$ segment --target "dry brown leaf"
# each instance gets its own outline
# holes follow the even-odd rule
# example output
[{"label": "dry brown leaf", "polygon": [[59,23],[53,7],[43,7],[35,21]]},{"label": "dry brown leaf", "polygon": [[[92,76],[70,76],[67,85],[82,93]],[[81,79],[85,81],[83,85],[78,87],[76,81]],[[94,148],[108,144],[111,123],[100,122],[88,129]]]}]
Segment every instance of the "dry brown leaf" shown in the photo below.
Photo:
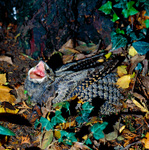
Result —
[{"label": "dry brown leaf", "polygon": [[[65,123],[62,124],[62,128],[65,129],[69,128],[76,125],[76,121],[74,119],[73,121]],[[56,126],[57,129],[61,129],[61,126]]]},{"label": "dry brown leaf", "polygon": [[54,131],[50,130],[48,131],[47,131],[43,134],[42,139],[40,144],[40,148],[45,150],[51,143],[53,139],[53,132]]},{"label": "dry brown leaf", "polygon": [[75,142],[75,144],[69,149],[72,150],[81,150],[79,149],[84,150],[90,150],[90,148],[89,148],[85,145],[84,144],[79,142]]},{"label": "dry brown leaf", "polygon": [[80,60],[85,58],[85,55],[83,54],[76,54],[75,60]]},{"label": "dry brown leaf", "polygon": [[63,58],[63,63],[65,64],[72,61],[74,57],[73,55],[64,55]]},{"label": "dry brown leaf", "polygon": [[149,76],[144,77],[143,75],[141,78],[141,81],[143,85],[146,89],[149,93]]},{"label": "dry brown leaf", "polygon": [[137,54],[136,55],[132,57],[130,61],[131,61],[131,66],[129,71],[129,75],[130,73],[131,75],[134,69],[137,65],[137,64],[145,59],[145,56],[141,56]]},{"label": "dry brown leaf", "polygon": [[6,82],[6,73],[4,74],[0,74],[0,85],[7,83]]},{"label": "dry brown leaf", "polygon": [[25,143],[31,144],[30,143],[30,138],[28,136],[24,137],[22,135],[21,145]]},{"label": "dry brown leaf", "polygon": [[111,43],[106,47],[105,51],[106,50],[108,51],[112,49],[112,43]]},{"label": "dry brown leaf", "polygon": [[107,134],[105,134],[105,139],[109,141],[115,140],[118,136],[118,133],[120,125],[120,120],[118,123],[117,121],[115,125],[113,125],[114,131]]},{"label": "dry brown leaf", "polygon": [[92,52],[97,50],[99,46],[99,44],[96,45],[92,43],[94,45],[90,46],[85,45],[87,44],[83,45],[82,45],[75,47],[75,49],[81,52]]},{"label": "dry brown leaf", "polygon": [[13,65],[13,63],[11,57],[5,56],[0,56],[0,61],[4,61],[12,65]]}]

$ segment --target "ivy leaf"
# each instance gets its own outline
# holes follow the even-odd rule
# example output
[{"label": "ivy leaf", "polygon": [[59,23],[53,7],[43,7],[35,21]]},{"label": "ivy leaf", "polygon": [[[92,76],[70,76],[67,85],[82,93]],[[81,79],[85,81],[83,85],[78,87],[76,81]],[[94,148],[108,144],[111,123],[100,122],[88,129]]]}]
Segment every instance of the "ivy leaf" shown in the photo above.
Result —
[{"label": "ivy leaf", "polygon": [[119,2],[112,7],[118,8],[120,8],[124,9],[126,7],[124,2],[120,1],[122,2]]},{"label": "ivy leaf", "polygon": [[11,136],[15,136],[15,133],[8,129],[0,125],[0,134],[3,135]]},{"label": "ivy leaf", "polygon": [[128,9],[124,9],[123,8],[122,13],[125,18],[128,18],[129,17],[129,13]]},{"label": "ivy leaf", "polygon": [[120,30],[120,28],[117,28],[116,31],[117,34],[125,34],[124,30]]},{"label": "ivy leaf", "polygon": [[34,125],[35,130],[40,123],[36,118],[36,120],[34,124]]},{"label": "ivy leaf", "polygon": [[89,139],[85,140],[85,144],[88,144],[86,145],[91,144],[92,144],[91,140],[88,138]]},{"label": "ivy leaf", "polygon": [[119,18],[115,12],[113,15],[113,17],[112,21],[114,22],[118,20]]},{"label": "ivy leaf", "polygon": [[114,34],[111,38],[112,44],[112,50],[117,49],[121,47],[125,47],[127,43],[127,39],[121,35],[117,34],[115,36]]},{"label": "ivy leaf", "polygon": [[127,8],[122,10],[122,13],[125,18],[127,18],[131,15],[134,15],[140,11],[137,11],[133,6],[135,2],[134,1],[130,1],[128,2],[127,3]]},{"label": "ivy leaf", "polygon": [[142,70],[142,66],[141,63],[138,63],[136,67],[135,66],[135,70],[137,70],[141,71]]},{"label": "ivy leaf", "polygon": [[132,45],[135,49],[140,55],[145,55],[149,50],[149,43],[142,41],[136,41],[138,42],[134,42]]},{"label": "ivy leaf", "polygon": [[43,132],[43,128],[44,126],[46,130],[49,131],[51,129],[53,129],[53,125],[54,127],[53,123],[50,122],[50,121],[43,117],[41,117],[40,120],[39,120],[42,125],[42,129],[41,129]]},{"label": "ivy leaf", "polygon": [[56,111],[55,114],[55,115],[51,120],[51,121],[55,126],[58,122],[58,124],[61,123],[66,123],[65,119],[61,116],[61,112],[60,111]]},{"label": "ivy leaf", "polygon": [[102,138],[104,138],[103,130],[105,129],[108,123],[107,122],[103,122],[102,124],[97,123],[92,126],[91,128],[91,132],[92,132],[95,139],[98,140]]},{"label": "ivy leaf", "polygon": [[89,104],[91,103],[87,102],[82,105],[82,109],[87,113],[91,113],[91,112],[93,109],[95,107]]},{"label": "ivy leaf", "polygon": [[137,14],[139,11],[138,11],[133,7],[132,6],[129,10],[129,14],[130,16],[133,15]]},{"label": "ivy leaf", "polygon": [[83,116],[80,116],[76,117],[76,121],[80,124],[81,123],[88,122],[88,120],[89,114],[83,111],[81,111],[82,115]]},{"label": "ivy leaf", "polygon": [[70,111],[69,109],[70,105],[68,101],[67,101],[65,101],[63,105],[63,107],[67,109],[67,111],[71,112]]},{"label": "ivy leaf", "polygon": [[131,9],[135,2],[134,1],[130,1],[128,2],[127,3],[127,8],[130,9]]},{"label": "ivy leaf", "polygon": [[60,142],[62,142],[66,144],[71,145],[74,143],[72,142],[77,142],[77,140],[75,136],[75,133],[69,133],[65,131],[61,130],[60,132],[61,136],[58,140]]},{"label": "ivy leaf", "polygon": [[110,14],[112,9],[112,3],[113,2],[109,1],[108,2],[101,6],[98,10],[100,10],[106,14]]},{"label": "ivy leaf", "polygon": [[146,28],[149,28],[149,19],[147,19],[143,22],[145,22]]}]

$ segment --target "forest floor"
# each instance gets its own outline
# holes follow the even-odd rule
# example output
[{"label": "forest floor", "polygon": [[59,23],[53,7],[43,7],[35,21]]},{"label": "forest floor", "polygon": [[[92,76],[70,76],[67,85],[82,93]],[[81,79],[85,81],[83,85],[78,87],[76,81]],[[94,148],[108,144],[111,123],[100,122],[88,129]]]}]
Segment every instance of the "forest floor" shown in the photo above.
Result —
[{"label": "forest floor", "polygon": [[[7,128],[13,132],[15,136],[7,131],[0,132],[0,146],[0,150],[9,149],[15,149],[19,150],[26,149],[40,149],[61,150],[68,149],[73,150],[86,149],[117,149],[124,150],[128,149],[133,150],[139,150],[149,148],[149,131],[148,133],[149,120],[148,113],[149,115],[148,107],[147,109],[148,104],[147,100],[149,92],[147,88],[149,84],[148,78],[146,79],[142,77],[142,81],[137,75],[142,73],[135,74],[132,80],[128,80],[122,79],[126,82],[131,83],[125,92],[129,93],[130,99],[128,96],[122,103],[123,113],[119,113],[104,117],[106,121],[109,125],[100,131],[104,131],[105,137],[97,140],[89,133],[84,131],[89,129],[90,124],[100,123],[104,123],[100,117],[100,119],[95,116],[90,119],[89,124],[85,123],[81,127],[77,126],[75,121],[76,116],[69,116],[68,122],[61,124],[55,125],[53,130],[46,131],[45,129],[47,126],[45,124],[43,131],[41,126],[36,127],[35,129],[36,119],[38,120],[42,117],[49,117],[45,115],[46,110],[40,109],[37,105],[33,106],[31,103],[27,102],[28,98],[24,92],[24,82],[27,75],[28,70],[32,67],[36,65],[38,61],[24,54],[22,48],[20,48],[18,42],[15,41],[15,37],[10,35],[0,42],[0,73],[1,77],[0,82],[0,99],[1,103],[0,108],[0,119],[1,127]],[[129,63],[130,59],[129,57],[125,63],[128,68],[134,68],[137,59],[140,59],[140,62],[146,59],[144,58],[140,58],[139,56]],[[62,59],[66,62],[73,61],[72,55],[64,55]],[[61,135],[62,138],[62,131],[60,135],[58,130],[62,129],[67,136],[70,141],[69,143],[66,136],[64,140],[64,138],[59,141]],[[75,132],[80,131],[80,133],[75,139],[73,134],[68,134],[71,130]],[[82,54],[78,54],[75,58],[76,60],[82,58],[87,57]],[[95,49],[89,54],[92,55],[95,53]],[[126,73],[127,77],[130,77],[128,72]],[[70,51],[73,53],[72,49],[68,49],[70,53]],[[134,89],[137,89],[137,92],[134,92]],[[147,83],[146,87],[143,83]],[[73,127],[76,129],[72,130]]]}]

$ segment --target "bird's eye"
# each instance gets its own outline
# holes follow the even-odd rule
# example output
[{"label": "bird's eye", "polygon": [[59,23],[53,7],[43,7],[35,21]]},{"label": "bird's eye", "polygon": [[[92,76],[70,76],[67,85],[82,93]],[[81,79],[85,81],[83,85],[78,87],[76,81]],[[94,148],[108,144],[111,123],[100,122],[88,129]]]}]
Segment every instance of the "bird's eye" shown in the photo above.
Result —
[{"label": "bird's eye", "polygon": [[46,70],[47,73],[51,73],[50,72],[49,68],[48,70]]}]

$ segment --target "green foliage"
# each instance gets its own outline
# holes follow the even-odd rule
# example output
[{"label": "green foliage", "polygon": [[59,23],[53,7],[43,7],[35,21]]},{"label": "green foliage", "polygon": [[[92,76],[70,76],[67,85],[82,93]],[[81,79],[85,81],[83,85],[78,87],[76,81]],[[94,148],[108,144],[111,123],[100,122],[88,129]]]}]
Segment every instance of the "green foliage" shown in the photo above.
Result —
[{"label": "green foliage", "polygon": [[103,5],[98,9],[102,11],[106,14],[110,14],[112,9],[112,3],[113,2],[109,1]]},{"label": "green foliage", "polygon": [[125,18],[127,18],[132,15],[134,15],[139,12],[133,7],[133,6],[135,2],[133,1],[129,1],[128,3],[127,1],[126,8],[127,9],[124,9],[123,8],[122,13]]},{"label": "green foliage", "polygon": [[92,126],[91,128],[91,132],[92,132],[95,139],[98,140],[102,138],[104,138],[103,130],[105,129],[108,124],[107,122],[103,122],[102,124],[97,123]]},{"label": "green foliage", "polygon": [[56,110],[55,115],[51,120],[52,124],[56,125],[57,124],[62,123],[66,123],[65,119],[63,118],[61,114],[63,112],[59,111],[57,111]]},{"label": "green foliage", "polygon": [[147,19],[146,21],[145,19],[146,28],[149,28],[149,19]]},{"label": "green foliage", "polygon": [[76,119],[76,120],[79,124],[85,122],[89,121],[88,120],[89,115],[93,109],[94,107],[92,105],[91,106],[89,102],[87,102],[82,105],[81,115],[83,116],[78,116]]},{"label": "green foliage", "polygon": [[8,129],[0,125],[0,134],[3,135],[11,136],[15,136],[15,133]]},{"label": "green foliage", "polygon": [[142,41],[136,41],[138,42],[134,42],[132,45],[140,55],[145,55],[149,50],[149,43]]},{"label": "green foliage", "polygon": [[72,142],[77,142],[77,140],[75,136],[75,133],[69,133],[65,131],[61,130],[60,133],[61,133],[61,137],[57,140],[60,142],[62,142],[66,144],[71,145],[74,143]]},{"label": "green foliage", "polygon": [[123,36],[120,34],[115,34],[117,35],[113,35],[111,39],[111,40],[113,44],[112,43],[112,47],[113,51],[115,49],[117,49],[121,47],[125,47],[127,43],[127,39]]},{"label": "green foliage", "polygon": [[39,121],[40,124],[41,122],[42,128],[43,131],[44,126],[47,131],[51,130],[49,129],[53,129],[54,124],[45,118],[43,117],[41,117]]},{"label": "green foliage", "polygon": [[[107,15],[110,15],[112,19],[110,19],[118,25],[116,25],[117,27],[112,31],[114,31],[111,35],[111,39],[113,46],[113,50],[118,48],[127,46],[128,44],[133,42],[135,40],[141,40],[145,38],[147,36],[146,31],[145,29],[137,29],[136,24],[131,23],[132,25],[130,25],[130,21],[128,18],[130,16],[136,15],[139,11],[138,10],[146,10],[146,16],[149,15],[149,1],[142,0],[132,1],[134,0],[127,1],[129,0],[116,0],[112,1],[108,1],[99,8],[99,10],[103,12]],[[144,22],[147,28],[149,28],[149,19],[148,19]],[[135,25],[136,26],[136,27],[133,27],[133,25]],[[115,21],[119,20],[118,21],[118,22]],[[139,23],[138,25],[140,25]]]}]

